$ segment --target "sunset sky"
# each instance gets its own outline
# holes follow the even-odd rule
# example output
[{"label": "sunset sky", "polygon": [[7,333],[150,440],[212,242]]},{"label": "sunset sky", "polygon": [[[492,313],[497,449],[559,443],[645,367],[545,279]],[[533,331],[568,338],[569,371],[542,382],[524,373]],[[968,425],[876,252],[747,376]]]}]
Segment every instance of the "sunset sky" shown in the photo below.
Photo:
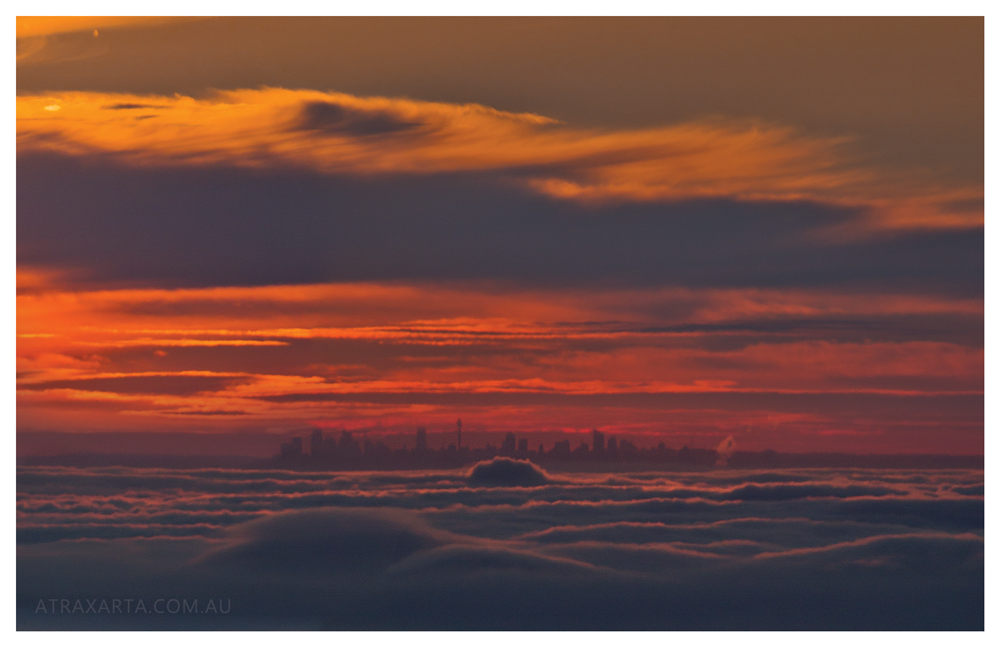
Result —
[{"label": "sunset sky", "polygon": [[982,454],[984,441],[983,18],[534,18],[19,18],[17,24],[17,452],[54,452],[73,433],[73,450],[268,454],[290,435],[316,428],[358,430],[399,446],[420,425],[438,445],[460,417],[473,445],[493,441],[509,430],[548,442],[600,430],[638,443],[714,447],[730,434],[744,450]]}]

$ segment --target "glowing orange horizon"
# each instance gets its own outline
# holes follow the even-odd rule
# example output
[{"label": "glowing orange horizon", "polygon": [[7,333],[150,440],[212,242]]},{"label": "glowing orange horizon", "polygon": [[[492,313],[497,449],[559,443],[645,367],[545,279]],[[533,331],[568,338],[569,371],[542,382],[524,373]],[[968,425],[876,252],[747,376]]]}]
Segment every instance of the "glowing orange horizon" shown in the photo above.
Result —
[{"label": "glowing orange horizon", "polygon": [[[830,411],[796,412],[776,410],[767,398],[796,395],[926,397],[982,395],[983,351],[941,341],[841,342],[761,336],[730,351],[711,350],[702,344],[739,333],[710,330],[648,330],[649,326],[707,325],[750,318],[763,322],[798,317],[939,313],[981,316],[982,301],[897,295],[856,295],[815,291],[662,289],[610,291],[501,292],[430,285],[348,284],[185,289],[94,289],[60,286],[54,278],[25,270],[18,300],[18,425],[56,429],[176,428],[194,423],[202,429],[291,425],[408,427],[416,420],[445,421],[461,415],[489,428],[587,428],[594,413],[588,398],[725,395],[760,398],[761,406],[740,412],[680,404],[668,409],[626,403],[602,414],[606,427],[656,434],[669,433],[678,416],[715,433],[782,417],[786,429],[831,430],[850,426]],[[370,360],[295,359],[301,343],[334,344],[333,349],[357,345],[387,356],[381,368]],[[689,304],[674,320],[650,319],[637,304],[668,299]],[[628,303],[635,308],[633,323],[595,324]],[[156,392],[156,379],[178,380],[183,392]],[[523,398],[523,402],[483,404],[480,398]],[[899,387],[900,380],[923,380],[922,387]],[[242,302],[256,304],[250,313],[240,314]],[[223,353],[226,348],[241,349],[239,356]],[[392,401],[393,394],[413,401]]]}]

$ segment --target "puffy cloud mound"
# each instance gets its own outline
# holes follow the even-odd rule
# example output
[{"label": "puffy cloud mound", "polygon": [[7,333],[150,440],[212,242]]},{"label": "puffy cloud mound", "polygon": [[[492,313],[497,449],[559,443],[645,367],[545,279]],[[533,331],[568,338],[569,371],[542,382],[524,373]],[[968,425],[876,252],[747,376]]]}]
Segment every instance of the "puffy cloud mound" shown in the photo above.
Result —
[{"label": "puffy cloud mound", "polygon": [[529,461],[502,457],[497,457],[487,461],[482,461],[473,466],[468,475],[469,484],[504,486],[535,486],[550,483],[552,479],[547,472]]},{"label": "puffy cloud mound", "polygon": [[320,508],[268,516],[236,527],[231,531],[229,544],[204,556],[203,562],[213,567],[263,570],[348,573],[376,571],[404,559],[421,550],[435,547],[446,542],[448,533],[435,530],[418,519],[415,514],[405,510]]},{"label": "puffy cloud mound", "polygon": [[[549,475],[528,462],[503,458],[481,463],[464,475],[458,471],[309,473],[274,470],[18,467],[17,625],[19,629],[175,630],[318,629],[353,630],[983,630],[984,622],[984,500],[978,493],[984,477],[982,470],[912,470],[801,469],[743,473],[732,471]],[[120,598],[127,594],[152,606],[157,598],[231,602],[231,613],[67,614],[38,612],[39,600]],[[516,487],[546,480],[544,487]]]}]

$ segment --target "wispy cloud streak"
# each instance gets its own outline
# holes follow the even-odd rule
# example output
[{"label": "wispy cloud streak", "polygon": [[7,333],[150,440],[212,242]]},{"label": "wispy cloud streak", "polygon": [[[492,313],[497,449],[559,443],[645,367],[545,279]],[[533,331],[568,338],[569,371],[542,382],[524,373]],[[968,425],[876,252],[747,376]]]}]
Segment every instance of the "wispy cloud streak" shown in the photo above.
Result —
[{"label": "wispy cloud streak", "polygon": [[[734,121],[702,121],[635,131],[581,130],[535,114],[501,112],[481,105],[462,105],[270,88],[219,92],[208,98],[70,93],[19,96],[18,101],[18,152],[46,151],[78,156],[110,156],[130,165],[175,166],[224,165],[259,169],[296,168],[341,175],[416,174],[495,172],[551,197],[587,202],[687,200],[705,198],[782,201],[809,200],[870,210],[878,227],[980,227],[982,210],[956,207],[982,198],[980,187],[935,185],[931,178],[907,177],[862,165],[848,153],[846,139],[809,136],[778,125]],[[135,109],[116,110],[125,104]]]}]

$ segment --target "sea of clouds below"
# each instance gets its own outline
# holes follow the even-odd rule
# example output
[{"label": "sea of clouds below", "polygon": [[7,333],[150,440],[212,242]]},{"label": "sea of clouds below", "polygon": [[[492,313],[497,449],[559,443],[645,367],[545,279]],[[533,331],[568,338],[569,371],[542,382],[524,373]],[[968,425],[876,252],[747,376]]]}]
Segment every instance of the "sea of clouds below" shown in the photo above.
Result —
[{"label": "sea of clouds below", "polygon": [[[19,467],[17,485],[18,629],[655,629],[984,629],[984,473],[979,470],[796,469],[741,471],[552,474],[504,458],[469,470],[325,473],[275,470]],[[232,600],[228,614],[174,614],[42,613],[37,601],[54,600],[171,599]]]}]

